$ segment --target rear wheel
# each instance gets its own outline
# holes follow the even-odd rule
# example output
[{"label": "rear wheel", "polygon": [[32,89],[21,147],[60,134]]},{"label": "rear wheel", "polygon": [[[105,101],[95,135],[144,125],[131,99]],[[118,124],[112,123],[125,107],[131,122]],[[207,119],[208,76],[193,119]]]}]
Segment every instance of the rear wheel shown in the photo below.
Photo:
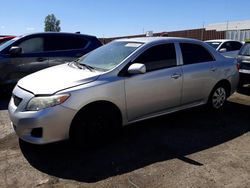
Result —
[{"label": "rear wheel", "polygon": [[213,109],[217,110],[221,109],[224,105],[226,101],[228,95],[227,92],[226,87],[222,85],[218,85],[220,86],[215,87],[211,93],[210,96],[208,103],[209,106]]}]

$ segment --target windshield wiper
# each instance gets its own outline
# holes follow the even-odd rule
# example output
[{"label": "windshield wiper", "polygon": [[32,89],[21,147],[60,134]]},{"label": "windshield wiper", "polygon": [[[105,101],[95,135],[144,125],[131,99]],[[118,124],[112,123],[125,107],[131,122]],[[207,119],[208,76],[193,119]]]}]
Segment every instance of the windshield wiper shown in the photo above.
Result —
[{"label": "windshield wiper", "polygon": [[86,64],[82,64],[78,63],[79,65],[77,66],[84,66],[85,67],[92,72],[93,72],[93,71],[95,68],[91,66]]},{"label": "windshield wiper", "polygon": [[84,67],[91,71],[92,73],[95,68],[89,65],[84,64],[80,64],[78,61],[78,59],[74,61],[74,65],[78,67],[77,68],[83,69],[83,67]]}]

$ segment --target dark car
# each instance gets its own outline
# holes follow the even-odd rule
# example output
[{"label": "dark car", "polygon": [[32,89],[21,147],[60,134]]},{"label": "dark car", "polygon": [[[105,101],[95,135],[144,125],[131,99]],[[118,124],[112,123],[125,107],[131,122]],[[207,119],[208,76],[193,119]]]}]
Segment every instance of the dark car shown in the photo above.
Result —
[{"label": "dark car", "polygon": [[240,79],[239,83],[239,87],[241,87],[245,84],[250,84],[250,42],[246,42],[241,49],[237,57],[237,60],[239,64]]},{"label": "dark car", "polygon": [[0,89],[5,89],[16,84],[19,79],[29,74],[48,67],[72,61],[97,48],[102,45],[100,41],[94,36],[85,35],[77,33],[70,33],[48,32],[43,33],[38,33],[26,35],[19,37],[14,38],[6,42],[0,46]]},{"label": "dark car", "polygon": [[16,37],[14,36],[6,36],[0,35],[0,45],[7,41],[12,39]]}]

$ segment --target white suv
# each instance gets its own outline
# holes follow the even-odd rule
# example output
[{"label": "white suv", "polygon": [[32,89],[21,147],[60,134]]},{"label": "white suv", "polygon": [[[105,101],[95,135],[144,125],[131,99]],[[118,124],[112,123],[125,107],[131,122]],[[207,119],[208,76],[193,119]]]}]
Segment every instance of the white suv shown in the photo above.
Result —
[{"label": "white suv", "polygon": [[216,40],[212,40],[204,41],[211,46],[219,52],[226,57],[234,58],[238,55],[239,51],[241,48],[243,44],[244,43],[239,42],[239,41],[223,39],[220,39]]}]

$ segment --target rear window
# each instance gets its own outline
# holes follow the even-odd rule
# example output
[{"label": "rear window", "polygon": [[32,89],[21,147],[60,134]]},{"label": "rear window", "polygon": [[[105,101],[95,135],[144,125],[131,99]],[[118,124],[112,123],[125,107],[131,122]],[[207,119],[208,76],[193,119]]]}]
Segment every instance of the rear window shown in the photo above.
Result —
[{"label": "rear window", "polygon": [[239,53],[239,55],[250,56],[250,43],[246,43],[242,48]]},{"label": "rear window", "polygon": [[87,44],[88,41],[82,37],[78,36],[72,36],[62,35],[60,36],[52,35],[50,36],[46,36],[45,43],[45,51],[58,51],[65,50],[80,49],[84,48]]},{"label": "rear window", "polygon": [[214,61],[214,59],[210,52],[202,46],[197,44],[185,43],[181,43],[180,45],[182,53],[183,59],[183,61],[184,65],[191,64],[200,63],[205,62]]},{"label": "rear window", "polygon": [[238,42],[232,42],[232,50],[240,50],[241,46],[242,48],[242,43]]}]

